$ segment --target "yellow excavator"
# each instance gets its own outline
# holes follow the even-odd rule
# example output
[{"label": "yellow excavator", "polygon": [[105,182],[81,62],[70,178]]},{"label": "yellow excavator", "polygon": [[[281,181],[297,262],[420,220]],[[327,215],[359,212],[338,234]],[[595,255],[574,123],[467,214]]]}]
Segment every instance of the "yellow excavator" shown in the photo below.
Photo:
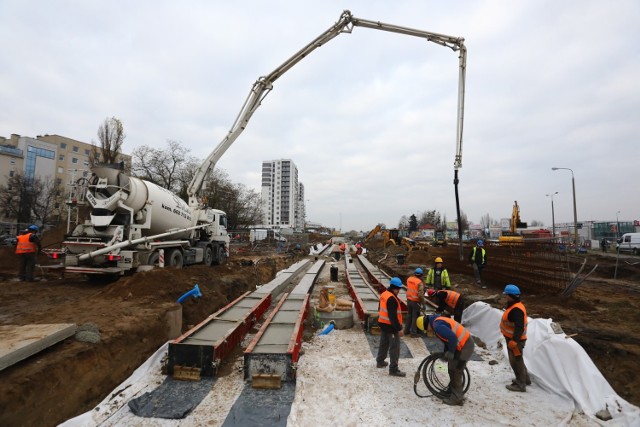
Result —
[{"label": "yellow excavator", "polygon": [[375,228],[371,230],[363,241],[363,244],[365,244],[375,236],[382,228],[382,224],[378,224]]},{"label": "yellow excavator", "polygon": [[499,243],[502,245],[517,245],[525,243],[522,234],[518,233],[516,229],[523,228],[527,228],[527,223],[521,222],[520,217],[520,210],[517,201],[514,201],[514,204],[508,232],[503,232],[501,236],[499,236]]}]

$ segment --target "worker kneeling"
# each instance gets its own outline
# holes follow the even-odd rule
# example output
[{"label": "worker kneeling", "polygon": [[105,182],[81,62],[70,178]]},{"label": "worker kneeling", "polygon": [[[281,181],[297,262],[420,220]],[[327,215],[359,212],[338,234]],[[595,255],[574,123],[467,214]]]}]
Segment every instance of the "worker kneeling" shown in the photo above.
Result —
[{"label": "worker kneeling", "polygon": [[445,345],[443,356],[448,361],[448,371],[450,382],[449,387],[451,391],[451,395],[447,398],[443,400],[444,404],[462,406],[463,404],[463,378],[466,365],[473,353],[475,345],[470,332],[464,328],[461,324],[450,318],[436,315],[419,316],[416,322],[419,329],[428,332],[430,327],[436,335]]}]

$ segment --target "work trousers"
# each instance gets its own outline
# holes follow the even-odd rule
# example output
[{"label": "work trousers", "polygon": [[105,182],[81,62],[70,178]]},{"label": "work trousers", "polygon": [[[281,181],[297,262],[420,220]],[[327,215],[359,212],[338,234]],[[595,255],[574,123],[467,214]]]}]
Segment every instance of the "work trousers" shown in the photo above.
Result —
[{"label": "work trousers", "polygon": [[448,372],[450,380],[451,398],[459,402],[463,400],[463,387],[464,371],[467,363],[473,353],[475,345],[472,338],[469,338],[461,350],[456,352],[453,360],[448,362]]},{"label": "work trousers", "polygon": [[389,368],[389,372],[393,372],[398,371],[398,365],[400,349],[400,339],[399,332],[394,333],[386,332],[382,329],[380,337],[380,343],[376,360],[379,365],[384,362],[388,354],[390,359]]},{"label": "work trousers", "polygon": [[512,350],[507,347],[508,353],[509,362],[511,367],[514,372],[516,377],[515,382],[521,389],[526,390],[526,384],[530,382],[528,371],[525,364],[523,356],[523,351],[525,344],[524,340],[518,343],[518,348],[520,351],[521,356],[516,356]]},{"label": "work trousers", "polygon": [[406,318],[406,322],[404,326],[404,334],[407,335],[407,334],[416,335],[417,333],[417,328],[416,321],[419,315],[420,315],[420,311],[421,307],[419,302],[407,300],[407,310],[408,310]]},{"label": "work trousers", "polygon": [[484,267],[483,265],[479,265],[476,263],[474,263],[472,264],[475,277],[478,284],[481,284],[481,274],[482,270]]},{"label": "work trousers", "polygon": [[36,253],[24,253],[19,255],[19,280],[24,281],[33,281],[33,274],[36,262]]}]

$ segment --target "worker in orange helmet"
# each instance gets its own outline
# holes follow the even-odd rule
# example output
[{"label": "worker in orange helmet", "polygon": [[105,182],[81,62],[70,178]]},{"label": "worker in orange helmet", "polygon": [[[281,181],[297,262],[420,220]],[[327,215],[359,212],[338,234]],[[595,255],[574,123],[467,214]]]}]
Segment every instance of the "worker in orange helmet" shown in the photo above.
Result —
[{"label": "worker in orange helmet", "polygon": [[426,284],[437,290],[444,289],[450,289],[451,285],[449,277],[447,270],[443,267],[443,260],[440,256],[434,259],[435,267],[429,270],[426,280]]},{"label": "worker in orange helmet", "polygon": [[473,353],[475,346],[473,339],[469,331],[460,324],[451,318],[435,315],[430,315],[426,316],[420,316],[417,321],[418,328],[427,332],[430,327],[435,334],[445,345],[443,357],[448,363],[448,372],[450,380],[449,387],[451,391],[450,396],[444,399],[442,403],[455,406],[462,406],[464,393],[463,388],[464,370]]},{"label": "worker in orange helmet", "polygon": [[455,321],[460,323],[461,321],[463,311],[465,307],[465,301],[461,294],[455,291],[449,290],[442,290],[428,289],[427,296],[437,304],[436,313],[441,314],[446,311],[453,314]]},{"label": "worker in orange helmet", "polygon": [[[381,330],[380,343],[376,359],[377,364],[377,368],[383,368],[389,365],[389,376],[405,377],[406,373],[399,370],[398,366],[400,350],[400,338],[404,336],[403,329],[403,323],[400,302],[397,296],[403,286],[401,278],[395,277],[390,280],[388,288],[380,295],[378,318],[378,324]],[[386,362],[387,352],[389,355],[390,363]]]},{"label": "worker in orange helmet", "polygon": [[500,330],[506,341],[508,354],[509,362],[516,376],[511,384],[505,385],[508,390],[516,392],[526,392],[526,385],[532,384],[523,358],[523,351],[527,337],[527,325],[528,321],[526,309],[520,299],[521,294],[520,289],[515,285],[509,284],[505,286],[503,294],[503,302],[506,303],[506,309],[502,316],[500,324]]}]

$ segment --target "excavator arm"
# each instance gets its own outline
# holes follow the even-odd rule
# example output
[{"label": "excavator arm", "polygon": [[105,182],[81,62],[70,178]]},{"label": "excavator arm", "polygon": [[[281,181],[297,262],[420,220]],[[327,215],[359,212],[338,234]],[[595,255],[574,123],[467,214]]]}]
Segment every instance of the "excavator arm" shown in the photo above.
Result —
[{"label": "excavator arm", "polygon": [[253,114],[260,105],[263,100],[273,88],[273,83],[282,75],[316,49],[342,33],[351,33],[354,26],[362,27],[398,33],[421,38],[459,52],[459,65],[458,116],[457,122],[456,151],[454,166],[456,173],[456,193],[457,191],[457,170],[462,166],[462,139],[464,104],[466,65],[466,49],[463,38],[454,37],[373,21],[366,20],[353,17],[350,11],[345,10],[336,23],[284,62],[271,73],[258,79],[253,86],[229,132],[200,166],[197,170],[187,190],[189,198],[189,205],[195,208],[200,208],[202,203],[200,195],[205,179],[220,158],[244,130]]}]

